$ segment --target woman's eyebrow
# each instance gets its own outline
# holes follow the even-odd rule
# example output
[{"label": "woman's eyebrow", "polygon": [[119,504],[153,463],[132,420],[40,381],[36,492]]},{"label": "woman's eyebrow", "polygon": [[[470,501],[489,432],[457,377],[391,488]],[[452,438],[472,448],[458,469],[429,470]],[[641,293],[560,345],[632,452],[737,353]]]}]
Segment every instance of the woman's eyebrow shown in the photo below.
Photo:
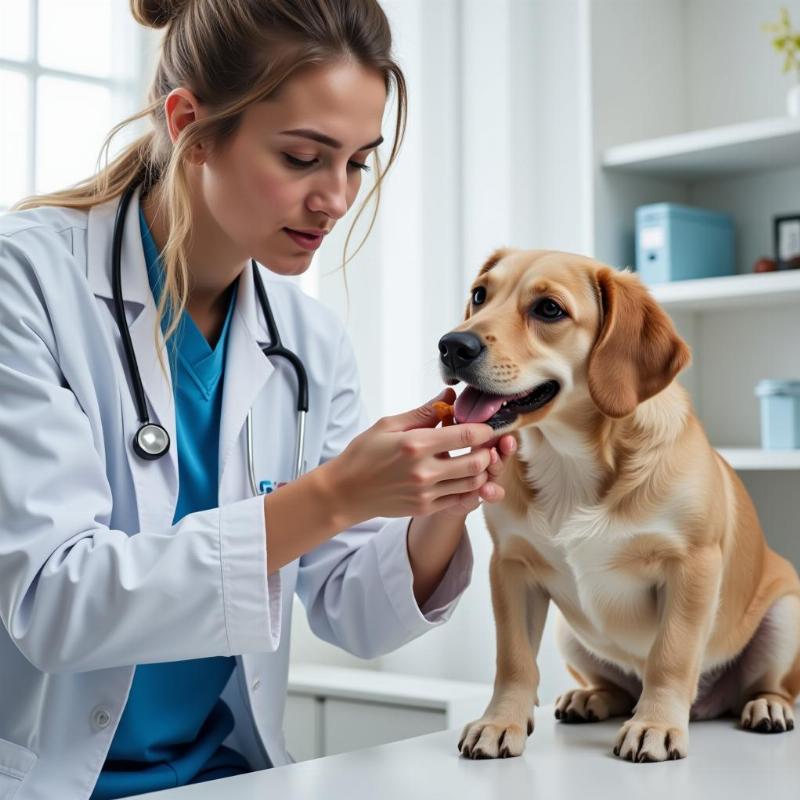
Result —
[{"label": "woman's eyebrow", "polygon": [[[339,141],[317,131],[309,129],[294,129],[292,130],[282,131],[281,134],[285,134],[298,136],[316,141],[335,149],[341,149],[342,145]],[[379,136],[376,140],[363,146],[358,148],[357,152],[378,147],[384,140],[383,136]]]}]

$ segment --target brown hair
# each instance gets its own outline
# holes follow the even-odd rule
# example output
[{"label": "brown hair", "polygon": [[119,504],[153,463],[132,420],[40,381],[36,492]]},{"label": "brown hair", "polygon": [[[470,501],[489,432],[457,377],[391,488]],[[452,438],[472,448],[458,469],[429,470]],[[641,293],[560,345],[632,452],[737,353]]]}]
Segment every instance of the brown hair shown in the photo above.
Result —
[{"label": "brown hair", "polygon": [[[175,332],[188,299],[188,269],[186,251],[192,223],[184,160],[189,151],[200,142],[217,147],[235,132],[247,106],[270,98],[299,69],[349,59],[382,74],[387,90],[396,89],[397,105],[394,141],[386,168],[381,170],[378,152],[374,153],[377,168],[375,181],[353,221],[345,242],[342,267],[358,252],[372,229],[378,208],[382,180],[395,159],[405,132],[407,101],[405,77],[391,55],[391,34],[388,21],[377,0],[130,0],[133,17],[144,26],[166,29],[147,107],[113,127],[103,144],[106,165],[94,175],[71,188],[26,199],[14,207],[59,206],[86,209],[121,195],[132,183],[141,182],[148,188],[158,183],[164,201],[168,238],[162,256],[165,286],[158,307],[155,336],[168,306],[174,310],[165,340]],[[187,87],[209,111],[208,117],[188,123],[173,146],[167,128],[163,104],[168,94],[177,87]],[[108,151],[111,140],[127,124],[151,116],[154,127],[131,144],[109,163]],[[377,199],[368,230],[355,252],[347,259],[347,250],[355,225],[374,194]]]}]

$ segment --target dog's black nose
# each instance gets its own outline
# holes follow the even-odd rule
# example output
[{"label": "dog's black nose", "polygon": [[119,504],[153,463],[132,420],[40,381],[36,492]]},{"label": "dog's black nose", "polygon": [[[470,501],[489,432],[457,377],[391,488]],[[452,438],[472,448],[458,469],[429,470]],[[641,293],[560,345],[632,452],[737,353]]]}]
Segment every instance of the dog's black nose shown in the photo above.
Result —
[{"label": "dog's black nose", "polygon": [[454,370],[467,366],[476,360],[485,347],[477,335],[467,332],[451,332],[441,338],[438,344],[442,362]]}]

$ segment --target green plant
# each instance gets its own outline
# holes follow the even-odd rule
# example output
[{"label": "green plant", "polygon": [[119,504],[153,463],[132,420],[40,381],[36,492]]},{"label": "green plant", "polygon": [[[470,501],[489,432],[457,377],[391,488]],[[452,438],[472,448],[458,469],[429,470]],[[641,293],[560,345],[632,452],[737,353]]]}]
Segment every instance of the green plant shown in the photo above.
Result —
[{"label": "green plant", "polygon": [[776,23],[767,23],[762,26],[765,32],[776,34],[772,40],[772,45],[776,51],[785,55],[783,73],[796,70],[800,78],[800,31],[793,31],[787,8],[781,7],[780,21]]}]

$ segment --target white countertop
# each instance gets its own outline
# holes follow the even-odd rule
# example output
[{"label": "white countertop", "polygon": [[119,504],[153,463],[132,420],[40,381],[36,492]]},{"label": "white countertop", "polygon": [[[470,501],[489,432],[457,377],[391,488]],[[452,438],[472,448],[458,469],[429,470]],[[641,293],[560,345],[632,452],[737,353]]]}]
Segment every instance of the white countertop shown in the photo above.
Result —
[{"label": "white countertop", "polygon": [[533,800],[607,798],[611,800],[668,800],[692,798],[735,800],[796,800],[800,795],[800,729],[781,734],[761,734],[741,731],[733,719],[690,724],[690,753],[687,759],[662,763],[635,764],[613,757],[611,750],[621,719],[581,725],[558,724],[553,717],[552,705],[537,709],[537,726],[521,758],[472,761],[460,757],[457,750],[459,730],[444,731],[389,744],[192,786],[138,796],[152,800],[217,800],[222,797],[249,800],[324,798],[330,800],[469,800],[481,798]]}]

